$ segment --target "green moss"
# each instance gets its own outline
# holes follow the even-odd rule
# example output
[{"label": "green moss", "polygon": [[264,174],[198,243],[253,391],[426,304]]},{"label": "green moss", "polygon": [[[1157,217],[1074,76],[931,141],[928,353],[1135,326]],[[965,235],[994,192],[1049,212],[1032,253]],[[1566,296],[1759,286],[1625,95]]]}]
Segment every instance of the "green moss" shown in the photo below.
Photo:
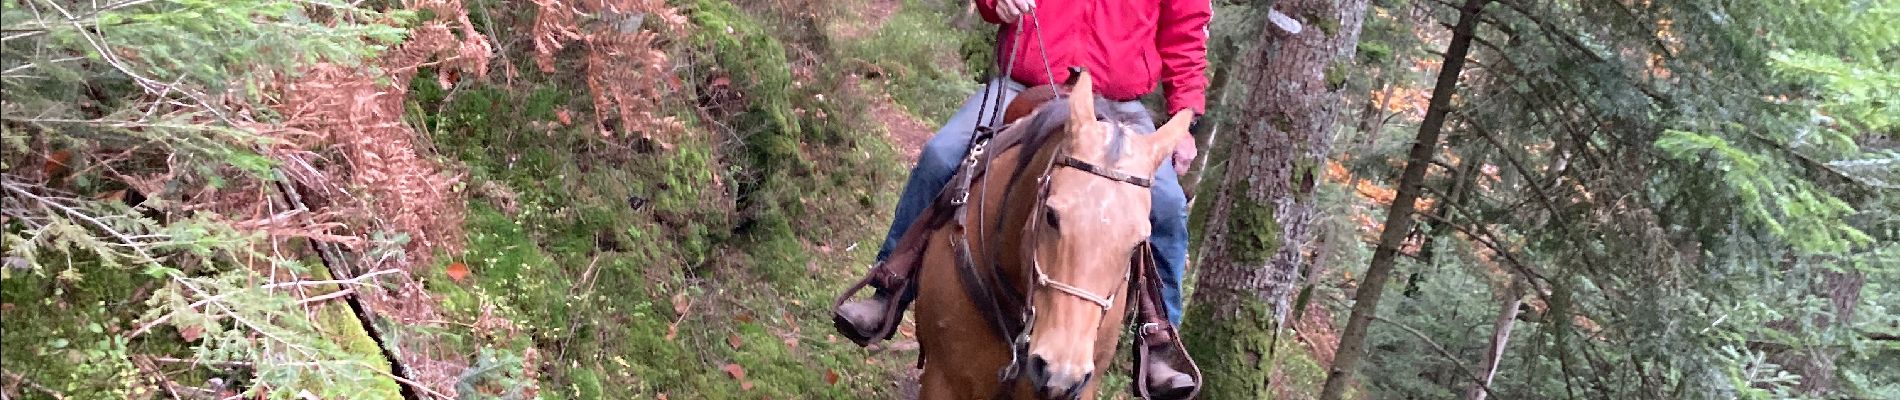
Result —
[{"label": "green moss", "polygon": [[[951,25],[962,11],[961,7],[947,9],[937,2],[907,1],[900,12],[890,17],[877,32],[862,40],[845,44],[844,52],[854,58],[865,61],[890,82],[890,91],[899,103],[929,121],[945,121],[962,101],[977,90],[977,84],[971,77],[984,70],[993,59],[993,31],[983,29],[960,30]],[[946,62],[945,53],[962,55],[961,63]],[[857,74],[871,71],[850,71]]]},{"label": "green moss", "polygon": [[[816,52],[821,59],[834,59],[824,40],[788,30],[802,25],[778,24],[783,10],[742,9],[724,1],[687,1],[682,7],[695,25],[679,44],[693,76],[729,75],[744,104],[732,114],[714,113],[712,122],[693,112],[680,113],[689,131],[668,140],[671,149],[630,153],[602,142],[590,129],[546,127],[554,109],[573,109],[575,121],[590,118],[583,86],[567,76],[525,75],[519,87],[505,88],[475,83],[448,94],[423,75],[412,88],[412,118],[425,124],[441,153],[467,165],[470,193],[466,252],[446,257],[467,264],[473,277],[459,284],[434,271],[421,274],[451,320],[469,322],[488,311],[521,327],[519,338],[456,337],[444,339],[464,355],[494,347],[498,360],[536,346],[544,362],[542,394],[550,398],[652,398],[663,393],[675,398],[884,398],[891,392],[889,367],[866,366],[863,349],[825,339],[831,328],[823,313],[844,276],[860,270],[833,265],[814,275],[816,263],[867,264],[882,217],[892,201],[900,170],[893,150],[855,115],[862,103],[837,87],[838,69],[863,63],[819,63],[813,80],[793,81],[790,49]],[[499,186],[516,195],[512,210],[491,198],[482,186]],[[720,369],[728,362],[745,367],[750,390]],[[693,304],[678,315],[670,297],[685,293]],[[826,243],[838,254],[813,253],[816,243]],[[824,380],[827,370],[845,376],[835,385]],[[744,345],[731,348],[727,335],[738,335]],[[845,253],[851,242],[867,244]]]},{"label": "green moss", "polygon": [[1277,351],[1267,351],[1274,346],[1271,306],[1258,300],[1251,294],[1239,294],[1245,304],[1235,305],[1236,315],[1215,317],[1214,310],[1219,307],[1204,306],[1190,307],[1184,316],[1182,338],[1198,364],[1203,368],[1204,382],[1200,397],[1214,399],[1270,399],[1289,393],[1317,393],[1325,378],[1325,371],[1310,356],[1306,349],[1283,333]]},{"label": "green moss", "polygon": [[[332,342],[337,344],[357,361],[384,374],[391,373],[391,367],[375,340],[371,338],[350,310],[346,303],[332,302],[318,306],[316,321],[316,329]],[[366,382],[352,382],[346,387],[329,387],[330,390],[342,393],[349,393],[349,398],[375,399],[402,399],[401,390],[394,380],[385,377],[371,379]],[[312,382],[313,386],[324,386],[322,382]]]},{"label": "green moss", "polygon": [[1344,87],[1352,68],[1351,63],[1346,60],[1336,60],[1328,65],[1323,73],[1323,77],[1329,91],[1336,91]]},{"label": "green moss", "polygon": [[597,376],[593,370],[589,369],[572,369],[568,371],[570,380],[575,391],[574,399],[581,400],[597,400],[602,399],[602,386]]},{"label": "green moss", "polygon": [[[1259,264],[1265,262],[1279,249],[1281,230],[1276,221],[1272,205],[1250,200],[1241,195],[1233,199],[1228,222],[1229,251],[1235,262],[1243,264]],[[1245,194],[1248,190],[1244,186],[1236,189],[1235,194]]]},{"label": "green moss", "polygon": [[695,30],[690,40],[703,51],[709,52],[718,69],[733,76],[740,91],[746,94],[748,107],[735,126],[742,130],[755,168],[770,170],[787,167],[798,161],[797,146],[802,133],[799,119],[795,118],[791,100],[792,86],[791,68],[783,44],[761,27],[758,21],[727,2],[700,0],[688,9],[691,21],[700,28]]},{"label": "green moss", "polygon": [[[82,262],[68,265],[67,279],[13,271],[0,282],[0,302],[9,306],[0,315],[0,331],[4,331],[5,340],[0,340],[0,358],[5,358],[6,372],[60,391],[72,398],[124,398],[129,396],[139,371],[125,359],[128,343],[104,328],[129,329],[126,322],[136,319],[135,308],[126,302],[136,287],[150,281],[141,275]],[[165,340],[153,348],[140,350],[157,353],[183,349],[179,342]],[[58,266],[39,266],[43,270],[59,276]],[[22,392],[31,396],[39,393]]]},{"label": "green moss", "polygon": [[1304,14],[1306,21],[1311,21],[1316,26],[1328,37],[1335,35],[1340,27],[1341,22],[1339,19],[1312,13]]}]

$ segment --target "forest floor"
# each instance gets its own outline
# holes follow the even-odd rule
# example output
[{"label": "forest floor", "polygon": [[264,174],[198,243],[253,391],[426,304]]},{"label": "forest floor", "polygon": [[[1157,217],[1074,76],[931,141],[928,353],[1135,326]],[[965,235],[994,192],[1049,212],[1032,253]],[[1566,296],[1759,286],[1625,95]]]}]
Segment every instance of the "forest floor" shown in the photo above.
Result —
[{"label": "forest floor", "polygon": [[917,347],[911,327],[886,344],[864,350],[833,334],[828,311],[832,298],[870,266],[908,165],[933,130],[929,120],[974,88],[958,56],[964,35],[950,30],[944,13],[923,2],[877,1],[837,4],[818,2],[697,2],[681,8],[693,22],[687,48],[673,56],[693,66],[681,77],[700,98],[685,136],[666,139],[667,148],[655,150],[528,134],[568,109],[585,109],[572,77],[544,76],[492,87],[414,90],[418,110],[428,110],[438,150],[470,167],[470,187],[482,188],[470,202],[469,249],[455,260],[473,273],[467,280],[432,279],[428,290],[445,300],[449,322],[476,326],[487,317],[511,321],[519,332],[470,339],[465,353],[538,365],[535,371],[497,375],[486,394],[505,395],[504,387],[536,381],[546,398],[898,398],[915,396]]},{"label": "forest floor", "polygon": [[[989,35],[961,1],[921,0],[824,1],[820,0],[671,0],[662,5],[679,12],[684,28],[660,32],[655,46],[674,75],[653,113],[678,121],[679,132],[651,136],[602,127],[629,123],[595,116],[601,72],[581,44],[553,50],[551,65],[536,65],[537,7],[519,2],[472,0],[463,4],[476,30],[497,45],[492,77],[471,80],[422,67],[406,87],[387,88],[402,100],[401,120],[417,137],[417,149],[459,176],[452,213],[467,216],[459,227],[466,243],[437,249],[431,263],[403,267],[413,280],[402,298],[364,296],[379,315],[367,328],[346,315],[342,305],[325,306],[315,320],[322,335],[367,360],[397,359],[384,373],[402,370],[426,391],[463,399],[908,398],[916,396],[918,346],[909,322],[886,344],[863,349],[833,334],[828,305],[871,265],[908,170],[937,126],[978,86],[973,60],[986,60]],[[153,285],[148,278],[103,274],[74,285],[61,302],[116,304],[93,315],[32,315],[4,306],[9,338],[65,338],[84,321],[111,321],[84,337],[110,344],[118,323],[139,320],[136,300]],[[183,363],[154,376],[165,384],[247,389],[243,371]],[[190,359],[195,334],[159,330],[132,343],[130,353]],[[69,382],[98,372],[53,361],[40,368],[7,371],[12,382]],[[67,288],[39,278],[15,278],[5,288],[6,299],[56,297],[51,288]],[[401,384],[380,378],[353,398],[393,398]],[[1127,388],[1126,357],[1118,357],[1116,372],[1104,375],[1103,388]],[[31,341],[8,340],[7,355],[15,358]],[[68,394],[111,389],[69,383]],[[1102,398],[1128,398],[1124,390],[1105,390]]]}]

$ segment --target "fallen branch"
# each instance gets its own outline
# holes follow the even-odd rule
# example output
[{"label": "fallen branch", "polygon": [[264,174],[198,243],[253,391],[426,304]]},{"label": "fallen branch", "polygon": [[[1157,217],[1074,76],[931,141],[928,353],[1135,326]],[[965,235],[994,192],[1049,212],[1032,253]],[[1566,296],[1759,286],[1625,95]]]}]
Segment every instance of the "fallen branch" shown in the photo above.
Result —
[{"label": "fallen branch", "polygon": [[[220,361],[190,360],[167,357],[153,357],[144,357],[152,361],[170,364],[180,364],[198,366],[211,366],[225,368],[242,368],[256,370],[256,363],[241,361]],[[402,384],[413,387],[427,394],[440,399],[452,399],[456,398],[434,390],[419,382],[403,377],[397,376],[388,372],[377,370],[377,372]],[[271,362],[272,367],[323,367],[324,362]],[[356,361],[345,361],[342,363],[361,363]]]},{"label": "fallen branch", "polygon": [[[266,290],[297,286],[315,286],[332,284],[345,285],[361,285],[363,280],[374,277],[403,271],[395,269],[388,269],[365,274],[351,279],[283,282],[262,285],[255,288]],[[126,336],[128,339],[137,337],[159,324],[168,321],[177,311],[173,311],[144,324]],[[187,305],[186,309],[195,309],[227,297],[232,293],[221,293]],[[301,304],[307,302],[325,300],[346,295],[355,291],[346,289],[341,291],[321,296],[314,297],[298,302]]]},{"label": "fallen branch", "polygon": [[33,381],[27,379],[22,375],[15,373],[7,372],[5,375],[16,382],[28,387],[42,392],[59,400],[64,400],[68,398],[66,395]]},{"label": "fallen branch", "polygon": [[334,299],[345,296],[350,295],[355,293],[355,289],[351,288],[347,288],[327,294],[306,298],[298,301],[298,305],[302,305]]}]

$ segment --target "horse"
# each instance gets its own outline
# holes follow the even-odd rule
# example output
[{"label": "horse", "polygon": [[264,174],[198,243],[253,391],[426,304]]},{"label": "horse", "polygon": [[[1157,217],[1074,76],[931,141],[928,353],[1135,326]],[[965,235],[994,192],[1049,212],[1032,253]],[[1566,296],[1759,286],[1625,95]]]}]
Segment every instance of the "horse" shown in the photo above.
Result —
[{"label": "horse", "polygon": [[923,371],[919,399],[1023,398],[1054,399],[1094,398],[1105,370],[1116,353],[1132,289],[1141,284],[1147,266],[1151,175],[1188,133],[1189,118],[1177,116],[1150,134],[1139,134],[1130,118],[1099,115],[1091,80],[1085,71],[1076,71],[1068,97],[1034,96],[1047,100],[976,148],[968,162],[980,163],[983,168],[965,168],[950,190],[946,190],[902,242],[894,262],[920,262],[915,317]]}]

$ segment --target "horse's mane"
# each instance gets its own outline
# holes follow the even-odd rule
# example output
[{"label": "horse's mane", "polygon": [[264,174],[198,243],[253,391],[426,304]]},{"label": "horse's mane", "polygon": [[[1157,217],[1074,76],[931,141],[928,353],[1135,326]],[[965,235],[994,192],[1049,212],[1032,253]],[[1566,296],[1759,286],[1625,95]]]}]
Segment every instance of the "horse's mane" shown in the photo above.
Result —
[{"label": "horse's mane", "polygon": [[[992,158],[1006,150],[1018,146],[1022,146],[1023,155],[1040,153],[1053,135],[1063,128],[1071,116],[1070,98],[1060,97],[1045,102],[1029,115],[1000,132],[989,146],[991,150],[985,158]],[[1141,116],[1135,113],[1121,111],[1114,108],[1114,103],[1100,96],[1093,97],[1098,120],[1122,123],[1133,123],[1141,120]],[[1120,134],[1111,137],[1108,155],[1111,163],[1120,156],[1123,138]],[[1021,173],[1033,157],[1024,156],[1019,158],[1019,162],[1012,175]]]},{"label": "horse's mane", "polygon": [[[1014,181],[1030,171],[1029,164],[1043,151],[1053,137],[1064,129],[1072,113],[1069,98],[1063,97],[1048,100],[1029,115],[1008,126],[996,135],[987,146],[988,150],[981,161],[983,173],[995,173],[1000,166],[990,164],[997,156],[1013,148],[1019,148],[1019,155],[1005,178]],[[1098,119],[1114,122],[1131,123],[1140,120],[1140,115],[1116,110],[1112,102],[1100,96],[1093,98]],[[939,213],[935,217],[923,222],[933,228],[947,223],[952,213]],[[1112,138],[1110,157],[1118,157],[1122,138]],[[953,194],[948,190],[944,190],[938,197],[936,204],[948,204]],[[957,171],[957,180],[966,171]],[[976,190],[978,185],[973,185],[971,189]]]}]

